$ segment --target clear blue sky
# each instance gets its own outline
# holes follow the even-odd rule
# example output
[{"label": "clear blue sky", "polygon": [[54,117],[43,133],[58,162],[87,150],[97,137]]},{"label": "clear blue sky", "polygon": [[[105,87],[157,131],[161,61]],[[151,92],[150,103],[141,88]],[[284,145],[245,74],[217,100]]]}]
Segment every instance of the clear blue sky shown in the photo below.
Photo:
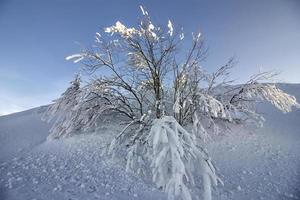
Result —
[{"label": "clear blue sky", "polygon": [[135,25],[140,14],[139,5],[143,5],[152,16],[153,21],[159,24],[166,24],[168,19],[172,20],[175,25],[184,27],[185,32],[200,31],[204,34],[209,50],[209,56],[203,65],[208,69],[212,70],[225,63],[229,57],[235,56],[239,62],[233,75],[239,81],[243,81],[252,74],[258,72],[260,68],[267,71],[272,69],[283,72],[279,77],[279,81],[300,83],[300,1],[296,0],[209,0],[183,0],[179,1],[173,0],[164,1],[160,0],[145,1],[129,0],[28,0],[0,0],[0,115],[30,108],[49,103],[58,96],[66,87],[79,66],[63,59],[68,55],[78,52],[79,46],[76,42],[88,45],[93,42],[94,33],[104,27],[110,26],[118,20],[127,25]]}]

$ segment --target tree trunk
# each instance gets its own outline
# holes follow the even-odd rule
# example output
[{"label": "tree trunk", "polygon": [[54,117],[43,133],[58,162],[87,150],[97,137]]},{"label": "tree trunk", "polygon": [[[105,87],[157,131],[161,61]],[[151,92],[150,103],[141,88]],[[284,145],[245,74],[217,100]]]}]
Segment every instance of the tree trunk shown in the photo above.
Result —
[{"label": "tree trunk", "polygon": [[155,97],[156,101],[155,105],[156,113],[156,118],[161,118],[162,114],[161,105],[161,85],[160,80],[158,75],[155,75],[154,78],[154,85]]}]

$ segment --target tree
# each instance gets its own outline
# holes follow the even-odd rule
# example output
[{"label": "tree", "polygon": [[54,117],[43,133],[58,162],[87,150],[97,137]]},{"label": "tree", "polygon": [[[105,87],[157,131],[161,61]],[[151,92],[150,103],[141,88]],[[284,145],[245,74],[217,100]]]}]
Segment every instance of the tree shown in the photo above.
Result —
[{"label": "tree", "polygon": [[[203,142],[209,138],[209,127],[205,124],[212,124],[215,128],[220,120],[229,123],[240,123],[249,118],[255,121],[261,121],[261,116],[254,111],[253,107],[255,102],[260,99],[269,101],[282,111],[287,112],[294,106],[299,106],[294,97],[285,93],[272,84],[262,83],[270,78],[270,73],[262,73],[253,77],[245,84],[235,86],[228,79],[235,60],[231,59],[214,73],[207,73],[200,65],[201,61],[205,58],[206,52],[201,34],[192,34],[191,41],[191,47],[185,51],[184,44],[186,37],[182,30],[178,32],[174,29],[172,22],[168,20],[167,27],[154,26],[148,13],[141,6],[142,14],[141,20],[137,28],[127,27],[119,21],[114,25],[104,29],[105,34],[96,33],[95,45],[65,59],[83,63],[83,67],[92,79],[80,89],[78,80],[72,83],[71,87],[49,109],[50,116],[58,117],[51,135],[59,137],[97,126],[99,120],[104,113],[114,112],[128,119],[124,128],[113,140],[109,146],[108,153],[114,155],[125,149],[127,153],[126,160],[126,170],[136,169],[138,173],[145,174],[149,165],[153,181],[157,186],[167,192],[169,199],[191,199],[191,191],[195,173],[201,173],[205,199],[211,199],[211,186],[221,182],[209,157],[203,146]],[[193,124],[193,128],[190,132],[185,127],[189,124]],[[108,76],[98,75],[105,71],[109,71]]]},{"label": "tree", "polygon": [[78,124],[73,122],[78,115],[75,114],[76,110],[76,107],[79,103],[80,99],[81,90],[80,86],[81,80],[79,75],[76,75],[74,80],[70,82],[71,84],[61,96],[61,97],[56,100],[54,100],[54,103],[49,106],[43,117],[44,120],[48,120],[48,122],[53,121],[53,125],[51,129],[50,130],[50,134],[47,138],[59,138],[65,136],[67,136],[72,131],[80,129]]}]

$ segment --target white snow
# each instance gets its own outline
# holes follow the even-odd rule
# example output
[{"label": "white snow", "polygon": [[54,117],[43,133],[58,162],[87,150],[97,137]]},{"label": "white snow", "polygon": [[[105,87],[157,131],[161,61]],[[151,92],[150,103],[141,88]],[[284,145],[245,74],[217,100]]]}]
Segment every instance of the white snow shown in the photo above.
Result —
[{"label": "white snow", "polygon": [[119,33],[122,37],[129,38],[133,36],[135,34],[139,34],[139,31],[134,28],[128,28],[123,24],[119,21],[117,21],[116,24],[110,27],[105,28],[105,32],[108,33],[114,34],[115,33]]},{"label": "white snow", "polygon": [[173,35],[173,31],[174,31],[172,22],[169,20],[168,21],[168,25],[167,25],[169,30],[168,31],[169,35],[172,36]]},{"label": "white snow", "polygon": [[[114,116],[108,116],[107,122],[99,127],[96,134],[79,135],[69,138],[47,141],[48,132],[51,125],[42,122],[40,118],[45,107],[35,109],[0,117],[0,200],[42,199],[46,200],[55,199],[137,199],[167,199],[167,195],[163,192],[158,190],[154,185],[131,173],[126,173],[121,161],[112,162],[104,156],[103,149],[120,128]],[[213,192],[213,200],[265,199],[269,200],[300,199],[300,142],[300,110],[289,113],[283,114],[271,105],[261,104],[258,111],[265,113],[266,122],[263,128],[246,131],[244,127],[232,126],[232,133],[227,135],[214,136],[214,141],[210,142],[207,146],[214,164],[218,169],[218,174],[224,182],[224,186],[217,187]],[[300,99],[300,85],[294,84],[281,84],[280,88]],[[201,195],[202,188],[198,188],[201,177],[195,179],[197,193],[192,193],[193,199]]]},{"label": "white snow", "polygon": [[67,59],[65,60],[75,60],[72,62],[77,63],[84,59],[84,55],[82,54],[74,54],[65,58]]},{"label": "white snow", "polygon": [[179,36],[180,40],[183,40],[184,38],[184,33],[181,33]]},{"label": "white snow", "polygon": [[148,12],[144,10],[144,9],[141,5],[140,8],[142,12],[143,15],[148,15]]}]

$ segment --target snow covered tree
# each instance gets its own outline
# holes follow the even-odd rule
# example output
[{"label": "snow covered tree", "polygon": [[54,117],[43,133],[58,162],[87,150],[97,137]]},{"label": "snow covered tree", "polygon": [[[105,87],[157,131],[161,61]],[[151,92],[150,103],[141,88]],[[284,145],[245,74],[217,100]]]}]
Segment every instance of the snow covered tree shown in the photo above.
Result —
[{"label": "snow covered tree", "polygon": [[79,124],[73,123],[73,122],[78,115],[75,114],[76,107],[80,101],[81,90],[80,86],[81,80],[79,75],[76,75],[74,80],[70,82],[71,84],[61,96],[61,97],[56,100],[54,100],[54,103],[49,106],[43,117],[43,120],[52,121],[54,123],[50,131],[50,136],[49,134],[48,138],[60,138],[60,137],[69,135],[69,134],[77,129],[81,129],[79,127],[75,127]]},{"label": "snow covered tree", "polygon": [[[175,34],[172,23],[168,20],[167,29],[154,26],[147,12],[141,7],[143,15],[139,28],[128,28],[120,22],[105,29],[106,37],[96,32],[96,42],[93,48],[86,49],[82,52],[68,57],[76,62],[82,62],[86,71],[96,74],[99,69],[104,68],[108,69],[112,74],[107,77],[103,76],[96,78],[82,89],[82,97],[83,101],[78,103],[77,109],[81,110],[78,118],[90,119],[87,127],[94,125],[98,118],[106,111],[113,111],[129,118],[129,123],[123,130],[112,142],[108,152],[114,154],[123,148],[128,148],[127,161],[127,170],[136,167],[142,173],[147,162],[151,164],[153,179],[157,185],[167,192],[170,199],[180,198],[191,199],[190,191],[187,186],[193,185],[193,170],[203,173],[203,177],[208,176],[212,183],[216,183],[217,178],[214,168],[205,151],[194,142],[194,135],[189,133],[181,126],[191,113],[174,114],[175,118],[165,115],[173,115],[173,110],[166,108],[171,104],[176,111],[176,104],[167,98],[174,93],[174,102],[179,95],[182,99],[178,102],[179,106],[183,107],[182,103],[197,92],[198,87],[196,82],[190,82],[185,86],[184,73],[193,73],[198,70],[197,74],[201,75],[197,67],[204,55],[203,42],[201,34],[193,35],[192,42],[192,47],[183,65],[176,63],[176,50],[183,41],[184,33]],[[167,88],[170,76],[175,72],[174,83],[175,87]],[[205,188],[210,188],[210,182],[205,181]],[[163,159],[165,163],[159,163],[156,159]],[[85,114],[86,110],[90,110],[91,115]],[[83,109],[87,105],[93,105],[88,109]],[[82,121],[71,120],[77,123]],[[193,169],[203,168],[199,171]],[[193,106],[191,100],[189,106]],[[161,137],[167,139],[161,141]],[[191,86],[195,87],[190,91]],[[198,79],[197,75],[193,77]]]},{"label": "snow covered tree", "polygon": [[[202,178],[204,199],[211,199],[211,186],[221,182],[209,157],[203,146],[204,142],[210,137],[209,131],[210,127],[217,127],[218,121],[229,123],[244,122],[243,118],[250,118],[256,121],[261,121],[262,117],[253,110],[255,101],[262,100],[268,101],[284,112],[289,112],[293,106],[299,106],[295,98],[279,89],[273,84],[264,83],[269,77],[270,73],[261,73],[250,79],[247,83],[236,86],[232,85],[232,81],[228,80],[230,72],[234,65],[234,59],[230,59],[226,64],[213,73],[209,73],[202,68],[200,64],[205,57],[206,50],[200,33],[191,35],[191,47],[186,50],[184,42],[187,38],[182,30],[176,31],[170,19],[165,28],[154,25],[147,11],[140,7],[142,12],[141,20],[137,27],[127,27],[122,23],[118,21],[112,26],[105,28],[103,33],[96,33],[94,45],[66,58],[83,64],[83,69],[87,71],[91,80],[80,88],[80,80],[77,76],[63,95],[50,106],[47,113],[55,122],[50,137],[55,138],[69,135],[79,130],[87,130],[97,126],[102,114],[113,112],[123,116],[127,124],[123,129],[112,141],[108,149],[109,154],[115,155],[126,150],[126,170],[134,169],[140,174],[146,174],[149,170],[153,180],[159,188],[168,193],[169,199],[192,199],[191,192],[195,183],[194,179],[197,172]],[[190,131],[187,127],[190,123],[194,126]]]}]

